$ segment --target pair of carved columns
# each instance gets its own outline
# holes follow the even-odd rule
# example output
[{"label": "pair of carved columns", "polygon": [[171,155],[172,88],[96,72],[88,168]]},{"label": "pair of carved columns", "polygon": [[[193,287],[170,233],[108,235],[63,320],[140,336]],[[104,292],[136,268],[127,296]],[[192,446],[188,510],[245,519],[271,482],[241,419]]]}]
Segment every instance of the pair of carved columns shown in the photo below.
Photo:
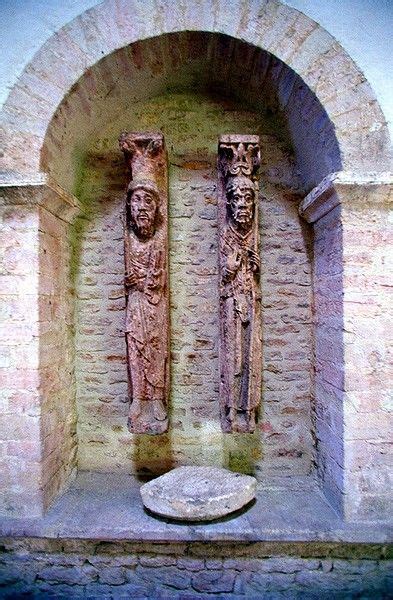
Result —
[{"label": "pair of carved columns", "polygon": [[[119,139],[130,173],[126,196],[124,226],[125,245],[126,337],[130,403],[128,426],[132,433],[160,434],[168,430],[169,364],[168,216],[168,190],[167,157],[163,135],[158,133],[123,133]],[[253,433],[261,394],[261,328],[260,309],[261,301],[259,281],[260,266],[258,228],[258,171],[260,163],[259,137],[255,136],[226,135],[220,137],[218,151],[218,206],[219,262],[220,350],[220,402],[221,424],[224,432]]]}]

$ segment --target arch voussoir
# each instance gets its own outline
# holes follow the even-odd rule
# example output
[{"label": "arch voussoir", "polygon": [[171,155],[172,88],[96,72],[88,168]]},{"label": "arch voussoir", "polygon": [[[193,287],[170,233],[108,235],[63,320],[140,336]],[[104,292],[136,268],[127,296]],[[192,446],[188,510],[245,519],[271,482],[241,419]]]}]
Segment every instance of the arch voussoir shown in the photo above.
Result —
[{"label": "arch voussoir", "polygon": [[[178,31],[197,31],[216,32],[242,40],[255,47],[269,52],[298,74],[322,104],[335,129],[345,168],[355,170],[364,166],[364,160],[359,151],[368,143],[372,149],[367,160],[367,169],[387,169],[389,160],[389,138],[384,118],[372,90],[361,72],[337,42],[315,22],[298,11],[279,2],[245,2],[235,0],[229,4],[215,0],[200,0],[194,3],[184,2],[178,3],[168,12],[164,0],[151,0],[147,3],[131,2],[124,0],[107,0],[78,16],[50,38],[32,60],[9,95],[3,114],[9,137],[25,138],[32,135],[32,154],[42,150],[46,132],[59,105],[79,79],[103,58],[121,48],[138,41]],[[37,155],[21,162],[20,152],[15,154],[15,142],[8,139],[6,143],[6,168],[26,168],[33,171],[39,169],[40,159]],[[290,104],[291,82],[281,83],[283,107]],[[343,115],[346,110],[352,117],[356,127],[352,131]],[[84,100],[84,109],[88,111],[89,93]]]}]

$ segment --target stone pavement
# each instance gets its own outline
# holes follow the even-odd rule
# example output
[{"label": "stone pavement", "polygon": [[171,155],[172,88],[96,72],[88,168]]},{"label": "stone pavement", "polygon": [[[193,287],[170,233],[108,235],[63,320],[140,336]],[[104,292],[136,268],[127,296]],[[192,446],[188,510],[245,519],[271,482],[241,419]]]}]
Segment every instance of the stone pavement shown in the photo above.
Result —
[{"label": "stone pavement", "polygon": [[0,536],[54,538],[73,538],[93,540],[121,540],[171,542],[181,541],[254,542],[335,542],[365,544],[386,544],[393,540],[393,528],[385,523],[344,523],[325,500],[313,478],[277,479],[258,484],[257,497],[255,503],[242,512],[208,524],[196,523],[186,524],[153,517],[144,510],[139,492],[142,483],[135,476],[81,472],[65,494],[54,504],[42,519],[3,519],[0,523]]}]

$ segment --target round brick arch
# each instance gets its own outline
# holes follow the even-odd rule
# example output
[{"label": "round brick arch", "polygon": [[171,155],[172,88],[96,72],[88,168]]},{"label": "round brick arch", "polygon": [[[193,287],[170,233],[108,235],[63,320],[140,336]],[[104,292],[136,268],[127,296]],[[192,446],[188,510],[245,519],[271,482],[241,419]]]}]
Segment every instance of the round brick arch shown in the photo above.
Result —
[{"label": "round brick arch", "polygon": [[[372,89],[356,65],[335,39],[316,23],[302,13],[275,0],[260,2],[240,0],[196,0],[176,4],[176,8],[165,0],[148,0],[144,3],[121,0],[106,0],[76,18],[51,37],[33,58],[10,93],[3,112],[7,133],[5,147],[5,170],[14,173],[31,175],[43,170],[56,173],[52,166],[46,143],[60,106],[68,113],[68,121],[81,110],[90,116],[97,114],[95,92],[80,94],[76,104],[72,105],[72,90],[84,79],[86,90],[90,84],[92,70],[107,57],[114,56],[118,65],[122,58],[115,52],[144,40],[155,39],[176,32],[203,32],[225,36],[272,56],[303,83],[303,89],[297,99],[298,110],[288,117],[289,130],[300,114],[304,122],[290,133],[296,149],[296,135],[303,131],[302,147],[318,138],[321,114],[316,114],[308,97],[316,101],[328,118],[337,144],[338,155],[321,169],[315,168],[319,180],[330,170],[365,171],[382,171],[389,168],[389,137],[384,117]],[[283,99],[281,108],[285,113],[290,93],[286,87],[289,78],[277,78],[277,95]],[[304,178],[305,187],[309,189],[318,182],[315,177]],[[57,135],[54,149],[63,152],[62,136]],[[71,190],[70,182],[59,180],[60,185]],[[243,65],[238,63],[236,72],[241,72]]]}]

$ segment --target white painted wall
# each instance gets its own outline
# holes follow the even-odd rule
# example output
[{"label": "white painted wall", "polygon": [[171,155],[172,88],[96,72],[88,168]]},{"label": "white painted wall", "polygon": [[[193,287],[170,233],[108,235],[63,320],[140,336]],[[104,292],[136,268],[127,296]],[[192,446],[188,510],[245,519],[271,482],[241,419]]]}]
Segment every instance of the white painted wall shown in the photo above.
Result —
[{"label": "white painted wall", "polygon": [[[390,125],[393,139],[393,88],[391,72],[393,61],[392,41],[393,19],[393,0],[286,0],[286,4],[298,9],[317,22],[336,38],[347,51],[362,70],[373,88]],[[10,89],[35,53],[52,34],[85,10],[99,3],[95,0],[0,0],[0,18],[2,26],[2,50],[0,56],[0,105],[4,102]]]},{"label": "white painted wall", "polygon": [[376,94],[382,109],[389,124],[393,140],[393,79],[392,75],[393,57],[393,0],[281,0],[286,4],[297,9],[317,22],[339,41],[344,48],[363,72]]}]

